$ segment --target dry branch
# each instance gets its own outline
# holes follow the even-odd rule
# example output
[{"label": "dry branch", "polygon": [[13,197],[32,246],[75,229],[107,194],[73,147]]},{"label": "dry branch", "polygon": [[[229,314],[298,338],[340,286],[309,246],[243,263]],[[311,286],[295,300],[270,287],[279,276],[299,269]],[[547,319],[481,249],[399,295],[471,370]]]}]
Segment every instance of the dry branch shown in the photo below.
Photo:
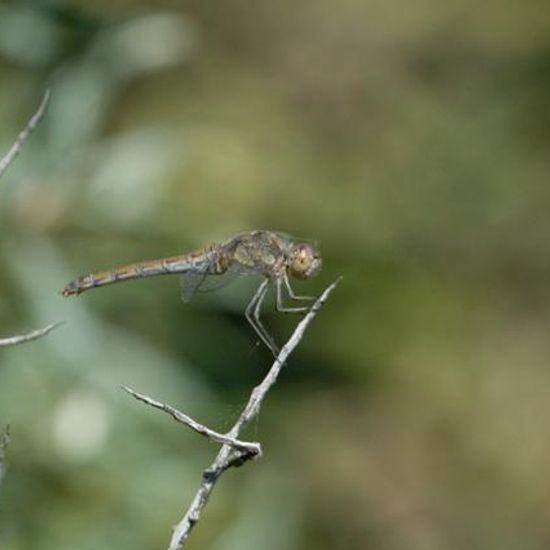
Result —
[{"label": "dry branch", "polygon": [[137,399],[166,412],[178,420],[213,440],[223,444],[212,464],[203,472],[202,481],[189,508],[179,523],[175,526],[168,550],[182,550],[193,528],[197,524],[218,479],[224,471],[233,466],[239,466],[251,459],[260,455],[251,451],[250,446],[256,446],[259,450],[259,443],[246,443],[238,440],[240,433],[251,420],[257,415],[268,392],[275,383],[281,370],[287,359],[301,341],[306,330],[341,279],[339,278],[327,288],[315,302],[309,311],[299,323],[290,338],[281,350],[267,374],[261,383],[253,389],[248,401],[239,417],[228,433],[222,435],[201,425],[186,415],[164,404],[124,387],[131,394]]},{"label": "dry branch", "polygon": [[26,334],[18,335],[0,339],[0,347],[4,347],[16,345],[35,340],[44,336],[62,324],[63,324],[63,320],[62,322],[53,323],[45,327],[31,332]]},{"label": "dry branch", "polygon": [[[50,97],[50,90],[47,89],[37,110],[25,127],[20,133],[13,144],[5,155],[0,160],[0,178],[3,176],[9,167],[20,153],[29,137],[42,119],[45,113]],[[38,330],[26,334],[0,339],[0,347],[5,347],[19,344],[34,340],[47,334],[62,323],[55,323]]]},{"label": "dry branch", "polygon": [[50,92],[48,88],[45,93],[38,109],[29,121],[24,129],[20,133],[10,149],[0,161],[0,179],[11,164],[20,153],[26,141],[44,116],[50,97]]},{"label": "dry branch", "polygon": [[0,439],[0,483],[5,475],[6,467],[5,460],[6,450],[9,444],[10,438],[10,426],[8,425],[5,429],[4,433]]},{"label": "dry branch", "polygon": [[126,386],[122,385],[121,387],[139,401],[165,412],[171,416],[177,421],[186,425],[198,433],[207,437],[213,441],[222,444],[226,444],[236,449],[255,455],[261,455],[261,447],[259,443],[248,442],[244,442],[217,432],[196,421],[187,415],[168,405],[157,401],[146,395],[137,392]]}]

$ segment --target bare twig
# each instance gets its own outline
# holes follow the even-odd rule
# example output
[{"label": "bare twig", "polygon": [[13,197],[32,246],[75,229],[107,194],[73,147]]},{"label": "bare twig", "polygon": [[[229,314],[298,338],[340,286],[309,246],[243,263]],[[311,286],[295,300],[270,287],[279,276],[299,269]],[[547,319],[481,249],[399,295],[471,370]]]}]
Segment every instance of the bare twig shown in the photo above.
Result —
[{"label": "bare twig", "polygon": [[[7,153],[0,160],[0,179],[20,153],[26,141],[44,116],[50,97],[50,90],[46,89],[38,109],[21,132]],[[13,336],[8,338],[0,339],[0,347],[5,347],[19,344],[37,339],[47,334],[62,323],[55,323],[27,334]]]},{"label": "bare twig", "polygon": [[[235,448],[233,444],[224,444],[211,464],[203,473],[201,484],[190,506],[181,521],[175,526],[168,550],[179,550],[183,548],[193,528],[197,523],[218,479],[224,471],[233,466],[239,466],[253,457]],[[254,388],[247,403],[235,424],[225,436],[235,440],[246,425],[257,415],[268,392],[275,383],[286,360],[300,342],[307,328],[340,280],[340,277],[326,289],[298,325],[289,340],[282,349],[268,373],[260,384]]]},{"label": "bare twig", "polygon": [[26,334],[9,337],[0,339],[0,347],[4,347],[16,345],[35,340],[44,336],[62,324],[63,324],[63,321],[51,324],[41,329],[36,330]]},{"label": "bare twig", "polygon": [[38,109],[18,136],[16,140],[6,154],[0,161],[0,179],[11,164],[20,153],[26,141],[44,116],[50,97],[50,90],[47,89],[43,97]]},{"label": "bare twig", "polygon": [[157,401],[148,396],[139,393],[126,386],[122,385],[121,387],[139,401],[165,412],[174,418],[178,422],[182,423],[199,433],[218,443],[228,445],[240,451],[256,456],[261,456],[261,447],[259,443],[251,442],[244,442],[239,440],[219,433],[199,423],[187,415],[168,405]]},{"label": "bare twig", "polygon": [[43,117],[50,97],[50,91],[49,89],[45,92],[39,107],[26,126],[21,132],[9,150],[4,157],[0,159],[0,179],[11,164],[19,154],[30,135],[32,133]]},{"label": "bare twig", "polygon": [[5,429],[4,433],[0,439],[0,483],[5,475],[6,467],[5,460],[6,450],[9,444],[10,440],[10,426],[8,425]]}]

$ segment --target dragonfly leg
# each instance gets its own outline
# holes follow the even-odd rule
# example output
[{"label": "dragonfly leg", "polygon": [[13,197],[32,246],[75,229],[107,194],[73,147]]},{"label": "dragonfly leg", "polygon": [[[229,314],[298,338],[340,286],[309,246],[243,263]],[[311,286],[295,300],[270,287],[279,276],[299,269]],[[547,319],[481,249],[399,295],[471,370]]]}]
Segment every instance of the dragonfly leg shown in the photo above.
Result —
[{"label": "dragonfly leg", "polygon": [[268,288],[266,284],[266,289],[262,296],[257,302],[254,309],[254,313],[253,317],[258,327],[262,330],[266,337],[266,339],[269,343],[269,347],[273,353],[276,358],[280,351],[273,338],[267,330],[263,324],[260,319],[261,306],[267,292]]},{"label": "dragonfly leg", "polygon": [[281,312],[290,313],[303,313],[309,310],[308,306],[292,307],[284,306],[282,299],[282,285],[281,278],[276,278],[276,307],[277,311]]},{"label": "dragonfly leg", "polygon": [[270,334],[265,328],[260,319],[260,312],[262,304],[268,289],[269,282],[268,278],[262,282],[246,309],[245,314],[248,321],[261,340],[271,351],[276,358],[278,356],[279,350]]},{"label": "dragonfly leg", "polygon": [[302,301],[313,300],[316,298],[315,297],[309,296],[305,296],[295,295],[290,284],[289,277],[288,279],[288,274],[285,272],[283,276],[283,280],[285,284],[289,297],[293,300],[299,301],[302,300]]}]

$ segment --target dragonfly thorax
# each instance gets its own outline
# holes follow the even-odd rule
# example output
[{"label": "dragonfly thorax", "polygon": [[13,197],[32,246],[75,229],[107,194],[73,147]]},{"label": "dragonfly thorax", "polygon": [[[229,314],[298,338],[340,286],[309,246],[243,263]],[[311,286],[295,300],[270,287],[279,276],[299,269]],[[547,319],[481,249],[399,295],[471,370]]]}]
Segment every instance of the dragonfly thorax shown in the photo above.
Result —
[{"label": "dragonfly thorax", "polygon": [[322,260],[319,251],[311,243],[298,243],[293,245],[290,251],[288,263],[289,274],[294,277],[300,279],[305,279],[316,275],[321,270]]}]

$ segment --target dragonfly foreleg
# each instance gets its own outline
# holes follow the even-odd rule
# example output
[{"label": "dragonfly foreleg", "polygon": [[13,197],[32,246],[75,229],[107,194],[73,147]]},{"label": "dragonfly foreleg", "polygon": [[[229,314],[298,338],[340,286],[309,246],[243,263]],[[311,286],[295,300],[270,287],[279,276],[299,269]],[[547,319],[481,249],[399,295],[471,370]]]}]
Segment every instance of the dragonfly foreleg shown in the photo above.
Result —
[{"label": "dragonfly foreleg", "polygon": [[276,307],[277,311],[287,313],[303,313],[309,310],[308,306],[292,307],[284,306],[282,299],[282,282],[280,277],[276,279]]},{"label": "dragonfly foreleg", "polygon": [[270,334],[265,328],[260,319],[261,306],[268,290],[269,280],[265,279],[259,287],[246,309],[245,314],[248,321],[261,340],[271,351],[276,358],[278,356],[279,350]]},{"label": "dragonfly foreleg", "polygon": [[289,275],[285,272],[283,276],[283,280],[285,284],[290,299],[298,301],[303,301],[314,300],[315,298],[316,297],[308,296],[303,296],[295,295],[291,287],[290,282],[288,276]]}]

